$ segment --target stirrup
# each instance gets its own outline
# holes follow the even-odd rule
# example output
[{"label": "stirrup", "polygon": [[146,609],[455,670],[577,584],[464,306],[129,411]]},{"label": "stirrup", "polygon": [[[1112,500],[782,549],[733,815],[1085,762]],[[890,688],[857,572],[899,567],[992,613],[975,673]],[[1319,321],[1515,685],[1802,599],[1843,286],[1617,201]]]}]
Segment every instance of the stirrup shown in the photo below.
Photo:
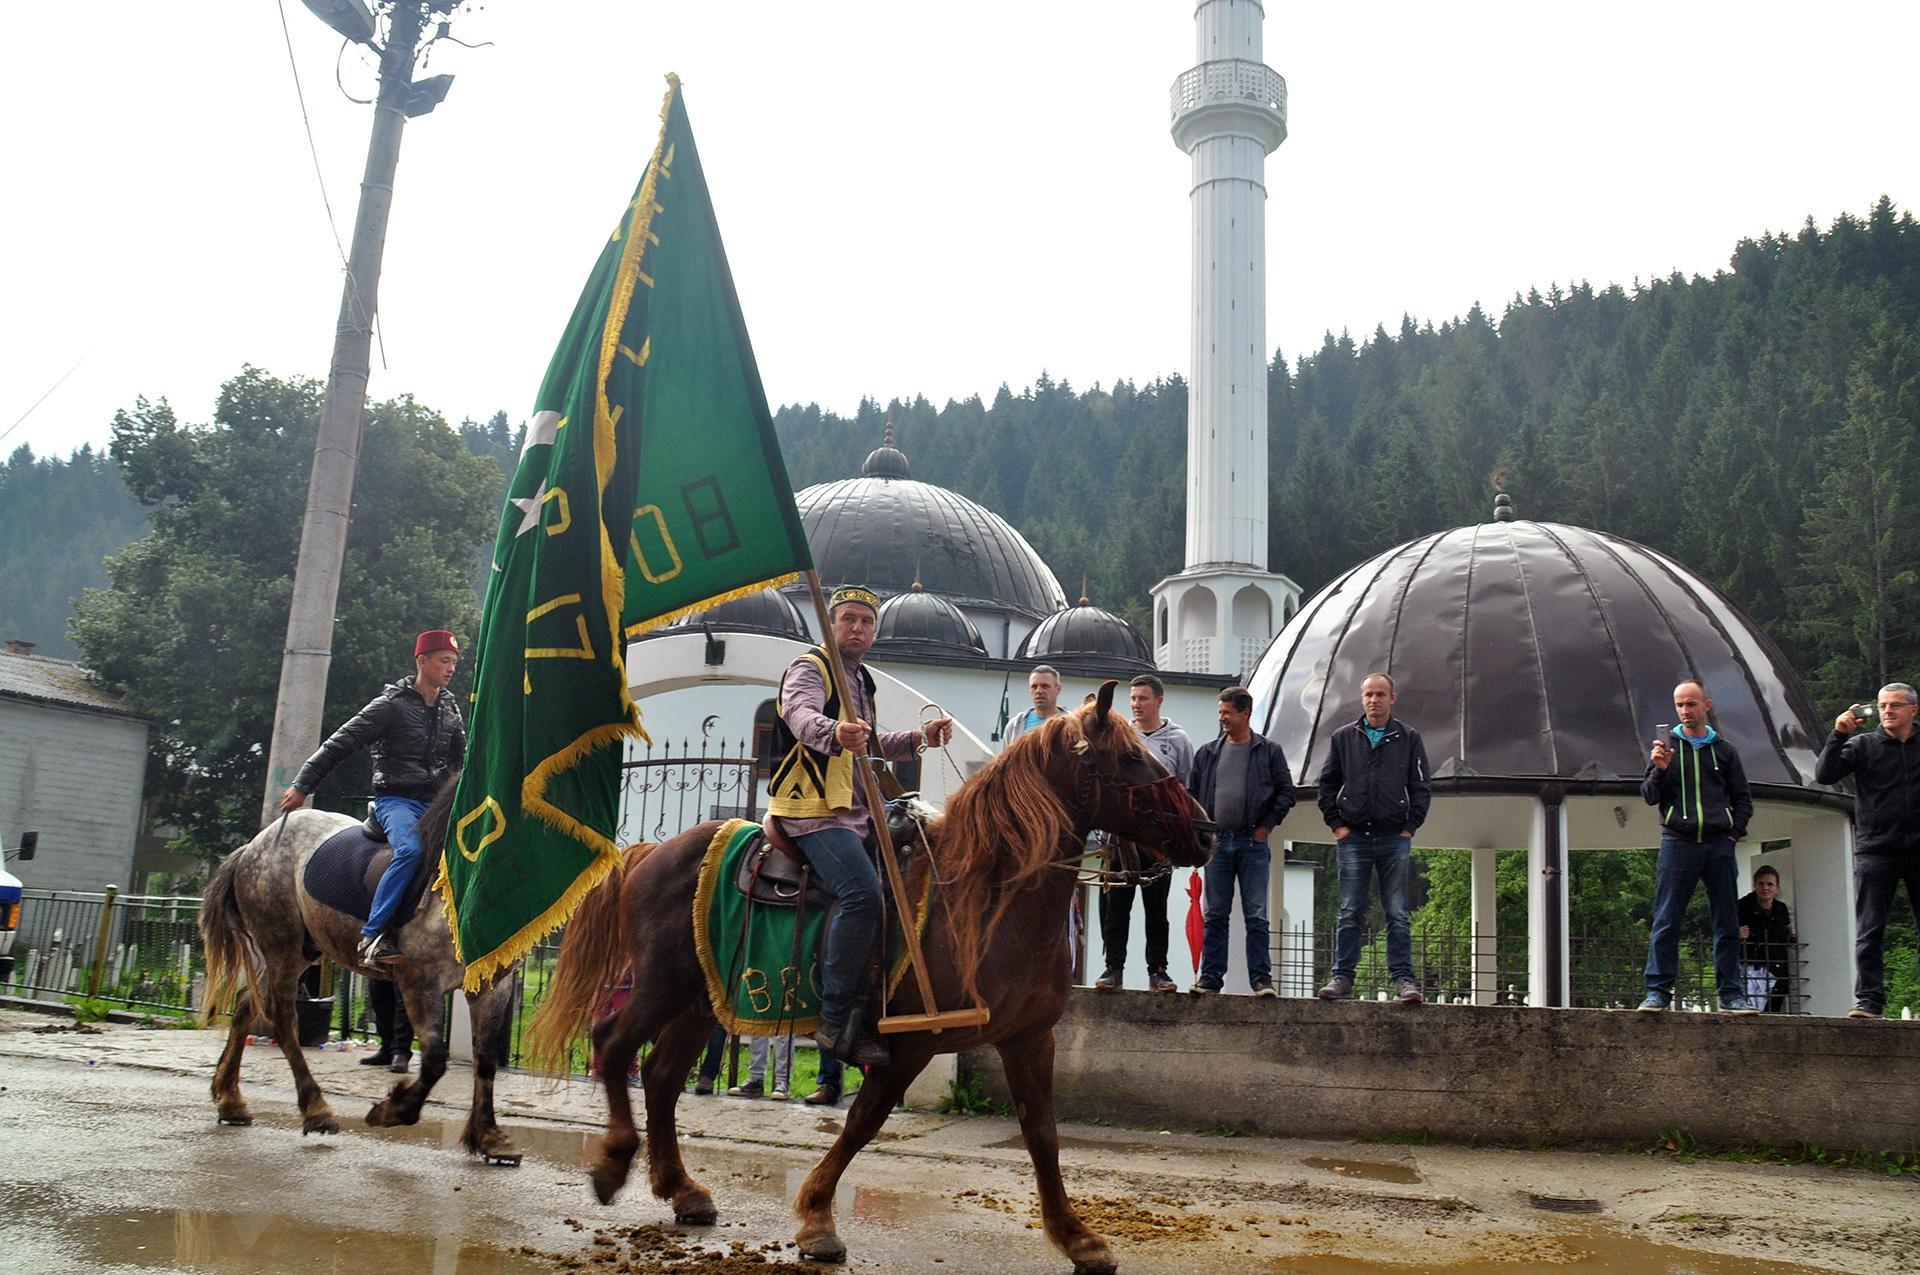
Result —
[{"label": "stirrup", "polygon": [[384,966],[400,964],[406,961],[405,955],[389,942],[387,936],[383,934],[362,938],[356,953],[359,963],[368,966]]}]

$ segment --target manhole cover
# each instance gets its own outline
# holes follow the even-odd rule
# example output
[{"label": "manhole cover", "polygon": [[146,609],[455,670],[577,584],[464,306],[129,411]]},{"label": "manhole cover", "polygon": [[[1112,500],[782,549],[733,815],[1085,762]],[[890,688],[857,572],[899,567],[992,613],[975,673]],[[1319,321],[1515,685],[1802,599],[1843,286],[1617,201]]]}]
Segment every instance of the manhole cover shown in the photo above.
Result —
[{"label": "manhole cover", "polygon": [[1566,1213],[1600,1213],[1602,1205],[1597,1199],[1574,1197],[1565,1197],[1529,1192],[1526,1196],[1531,1207],[1543,1210]]}]

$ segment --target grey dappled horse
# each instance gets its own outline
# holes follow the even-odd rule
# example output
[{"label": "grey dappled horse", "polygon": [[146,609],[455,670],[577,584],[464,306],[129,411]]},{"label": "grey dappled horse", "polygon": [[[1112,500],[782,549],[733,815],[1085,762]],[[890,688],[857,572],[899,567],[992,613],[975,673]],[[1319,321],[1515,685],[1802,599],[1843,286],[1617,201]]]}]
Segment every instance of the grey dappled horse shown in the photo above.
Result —
[{"label": "grey dappled horse", "polygon": [[[202,1019],[221,1011],[237,992],[230,1034],[211,1083],[220,1122],[245,1126],[253,1120],[237,1083],[245,1039],[256,1017],[274,1034],[293,1072],[305,1133],[335,1134],[339,1125],[304,1060],[298,1041],[295,1005],[298,979],[318,951],[340,966],[394,981],[416,1030],[421,1059],[418,1077],[399,1081],[365,1118],[374,1127],[415,1124],[430,1091],[447,1068],[445,993],[461,986],[466,968],[457,960],[443,902],[433,894],[392,935],[407,958],[404,964],[371,968],[357,964],[356,951],[364,919],[330,907],[309,896],[302,883],[308,859],[327,838],[359,822],[345,815],[302,808],[274,821],[219,865],[204,894],[199,923],[206,951],[207,983]],[[475,1052],[473,1100],[461,1140],[468,1151],[492,1161],[517,1164],[521,1155],[495,1121],[492,1081],[506,1054],[514,983],[503,976],[479,993],[469,995]],[[435,872],[454,789],[451,780],[421,816],[422,872]]]}]

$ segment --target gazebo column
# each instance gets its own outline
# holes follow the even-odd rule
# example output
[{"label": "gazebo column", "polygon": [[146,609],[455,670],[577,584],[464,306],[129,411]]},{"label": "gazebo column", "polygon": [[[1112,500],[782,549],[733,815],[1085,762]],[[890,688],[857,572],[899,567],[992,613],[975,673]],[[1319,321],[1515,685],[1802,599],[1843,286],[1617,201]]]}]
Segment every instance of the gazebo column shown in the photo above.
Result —
[{"label": "gazebo column", "polygon": [[1855,921],[1854,917],[1853,830],[1844,813],[1821,812],[1825,816],[1794,832],[1791,869],[1795,887],[1792,915],[1799,938],[1806,945],[1802,950],[1803,1008],[1814,1015],[1844,1015],[1853,1003]]},{"label": "gazebo column", "polygon": [[1567,825],[1565,806],[1557,796],[1536,801],[1531,812],[1528,853],[1528,1006],[1565,1007],[1569,1004]]},{"label": "gazebo column", "polygon": [[1471,917],[1470,921],[1471,949],[1471,987],[1473,1003],[1477,1005],[1495,1005],[1499,990],[1497,964],[1498,930],[1496,878],[1497,850],[1490,848],[1474,848],[1471,852]]}]

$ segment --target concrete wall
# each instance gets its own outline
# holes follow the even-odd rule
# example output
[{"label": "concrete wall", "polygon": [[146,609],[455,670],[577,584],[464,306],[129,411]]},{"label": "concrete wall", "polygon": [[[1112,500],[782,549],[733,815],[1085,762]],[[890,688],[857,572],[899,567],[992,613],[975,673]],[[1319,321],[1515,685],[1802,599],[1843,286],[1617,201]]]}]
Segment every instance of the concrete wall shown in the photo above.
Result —
[{"label": "concrete wall", "polygon": [[[1833,1150],[1910,1149],[1920,1144],[1920,1023],[1815,1018],[1427,1005],[1410,1009],[1366,1002],[1075,993],[1057,1030],[1056,1107],[1065,1116],[1186,1130],[1229,1124],[1270,1135],[1329,1137],[1425,1135],[1447,1141],[1537,1145],[1646,1145],[1676,1126],[1708,1145],[1791,1146],[1802,1139]],[[995,1100],[1007,1097],[996,1054],[985,1049],[963,1059]]]},{"label": "concrete wall", "polygon": [[12,700],[0,700],[0,839],[11,847],[26,829],[37,829],[41,835],[36,859],[9,867],[28,887],[98,891],[111,884],[130,889],[133,852],[139,824],[147,754],[147,726],[141,720]]}]

